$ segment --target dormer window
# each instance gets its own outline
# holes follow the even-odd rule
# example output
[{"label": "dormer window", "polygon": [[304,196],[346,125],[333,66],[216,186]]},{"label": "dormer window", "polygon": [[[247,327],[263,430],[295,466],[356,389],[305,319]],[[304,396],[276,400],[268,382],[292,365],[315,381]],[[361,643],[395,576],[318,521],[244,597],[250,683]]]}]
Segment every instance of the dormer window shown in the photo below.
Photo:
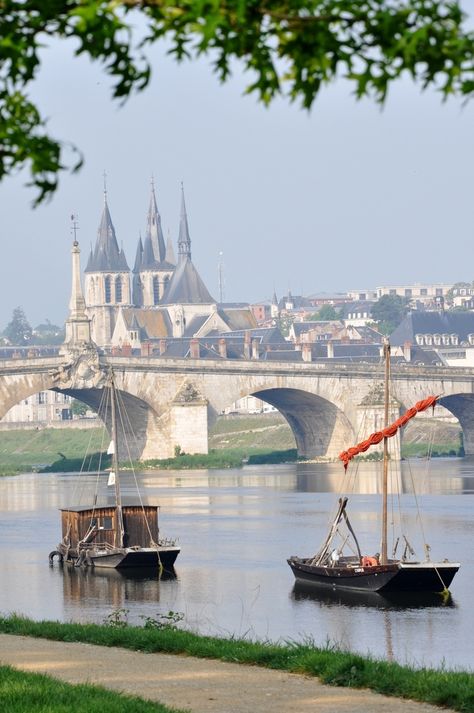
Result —
[{"label": "dormer window", "polygon": [[457,334],[451,334],[451,344],[454,345],[458,345],[459,343],[459,338]]},{"label": "dormer window", "polygon": [[468,340],[470,345],[474,345],[474,334],[471,333],[471,334],[466,335],[468,336]]},{"label": "dormer window", "polygon": [[415,336],[415,340],[417,344],[417,345],[422,346],[424,343],[425,342],[424,335],[420,334],[416,334]]},{"label": "dormer window", "polygon": [[443,345],[449,345],[450,343],[450,335],[448,334],[444,334],[443,333],[442,338]]},{"label": "dormer window", "polygon": [[433,339],[432,335],[428,334],[426,334],[425,337],[425,343],[427,346],[431,346],[433,342]]},{"label": "dormer window", "polygon": [[440,345],[441,343],[441,335],[439,334],[435,334],[434,333],[433,338],[434,345]]}]

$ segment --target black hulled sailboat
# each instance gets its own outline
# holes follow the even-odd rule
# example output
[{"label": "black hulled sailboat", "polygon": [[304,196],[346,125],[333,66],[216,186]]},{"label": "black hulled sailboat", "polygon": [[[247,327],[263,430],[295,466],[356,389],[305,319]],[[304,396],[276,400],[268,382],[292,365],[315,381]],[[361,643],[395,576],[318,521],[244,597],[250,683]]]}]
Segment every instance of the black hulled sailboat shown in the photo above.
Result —
[{"label": "black hulled sailboat", "polygon": [[[372,445],[383,442],[382,510],[381,514],[382,526],[380,551],[372,556],[364,556],[347,514],[348,497],[339,498],[337,511],[326,539],[316,555],[304,558],[293,556],[287,560],[298,582],[336,589],[371,592],[402,592],[421,593],[446,592],[461,564],[447,561],[432,561],[429,556],[430,547],[425,544],[425,560],[413,560],[414,552],[407,538],[402,535],[395,541],[392,556],[388,556],[387,536],[388,526],[387,508],[388,492],[388,440],[402,427],[419,412],[425,410],[436,403],[437,397],[432,396],[419,402],[394,423],[388,424],[389,407],[390,347],[388,339],[384,345],[385,374],[384,387],[384,408],[385,426],[383,431],[372,434],[369,438],[339,455],[346,468],[353,456],[366,451]],[[404,541],[402,557],[396,558],[397,546]],[[351,554],[344,553],[351,546]]]}]

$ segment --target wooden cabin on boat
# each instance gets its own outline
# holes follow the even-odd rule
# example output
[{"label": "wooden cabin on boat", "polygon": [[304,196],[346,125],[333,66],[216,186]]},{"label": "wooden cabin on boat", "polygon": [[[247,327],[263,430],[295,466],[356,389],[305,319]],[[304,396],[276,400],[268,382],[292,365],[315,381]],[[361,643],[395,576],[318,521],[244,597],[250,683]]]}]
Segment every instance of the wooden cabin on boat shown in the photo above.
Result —
[{"label": "wooden cabin on boat", "polygon": [[[72,551],[77,552],[79,542],[97,546],[108,545],[112,547],[117,546],[117,536],[119,529],[119,519],[118,508],[114,505],[107,506],[88,507],[80,506],[61,509],[62,535],[63,541],[68,540]],[[159,538],[158,516],[159,506],[155,505],[148,505],[134,504],[121,506],[124,530],[123,547],[149,547],[158,542]]]}]

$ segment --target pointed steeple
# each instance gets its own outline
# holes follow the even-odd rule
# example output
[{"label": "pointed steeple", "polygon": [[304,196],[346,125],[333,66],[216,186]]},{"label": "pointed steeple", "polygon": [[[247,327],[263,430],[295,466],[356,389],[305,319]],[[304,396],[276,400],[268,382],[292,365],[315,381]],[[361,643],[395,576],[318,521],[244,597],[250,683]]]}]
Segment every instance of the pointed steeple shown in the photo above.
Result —
[{"label": "pointed steeple", "polygon": [[158,269],[160,263],[156,260],[154,251],[152,240],[149,234],[148,233],[143,244],[143,250],[141,268],[143,270],[153,270]]},{"label": "pointed steeple", "polygon": [[191,260],[191,243],[188,226],[183,184],[181,184],[181,204],[180,221],[178,243],[178,263],[187,258]]},{"label": "pointed steeple", "polygon": [[150,238],[154,255],[155,262],[163,262],[166,258],[166,251],[161,222],[161,217],[158,210],[155,192],[154,181],[152,177],[151,186],[151,191],[150,200],[147,217],[147,224],[146,239]]},{"label": "pointed steeple", "polygon": [[143,245],[140,233],[136,252],[135,261],[133,271],[135,273],[139,272],[139,271],[141,267],[143,255]]},{"label": "pointed steeple", "polygon": [[176,265],[176,261],[172,240],[170,235],[168,231],[168,234],[166,246],[166,254],[165,259],[166,263],[170,264],[171,265]]},{"label": "pointed steeple", "polygon": [[123,249],[119,249],[114,228],[110,214],[107,201],[107,193],[104,189],[104,204],[95,247],[89,258],[85,272],[118,272],[129,271],[129,269]]}]

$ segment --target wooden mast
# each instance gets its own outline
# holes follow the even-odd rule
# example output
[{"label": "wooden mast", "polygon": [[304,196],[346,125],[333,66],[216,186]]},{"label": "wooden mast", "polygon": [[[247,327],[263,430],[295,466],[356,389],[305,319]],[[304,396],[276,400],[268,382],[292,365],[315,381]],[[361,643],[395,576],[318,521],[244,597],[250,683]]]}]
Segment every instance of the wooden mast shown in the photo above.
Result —
[{"label": "wooden mast", "polygon": [[124,532],[119,473],[119,457],[118,450],[117,427],[116,402],[116,391],[113,371],[111,371],[110,378],[111,402],[111,417],[112,439],[113,448],[112,459],[112,465],[114,476],[115,493],[116,515],[115,546],[119,548],[123,548],[123,536]]},{"label": "wooden mast", "polygon": [[[380,564],[387,564],[388,559],[387,554],[387,544],[388,522],[387,510],[388,488],[388,437],[385,436],[383,440],[383,469],[382,492],[382,522],[381,545],[381,551]],[[389,389],[390,365],[390,343],[387,337],[384,341],[385,374],[384,379],[384,428],[387,428],[389,424],[389,400],[390,396]]]}]

